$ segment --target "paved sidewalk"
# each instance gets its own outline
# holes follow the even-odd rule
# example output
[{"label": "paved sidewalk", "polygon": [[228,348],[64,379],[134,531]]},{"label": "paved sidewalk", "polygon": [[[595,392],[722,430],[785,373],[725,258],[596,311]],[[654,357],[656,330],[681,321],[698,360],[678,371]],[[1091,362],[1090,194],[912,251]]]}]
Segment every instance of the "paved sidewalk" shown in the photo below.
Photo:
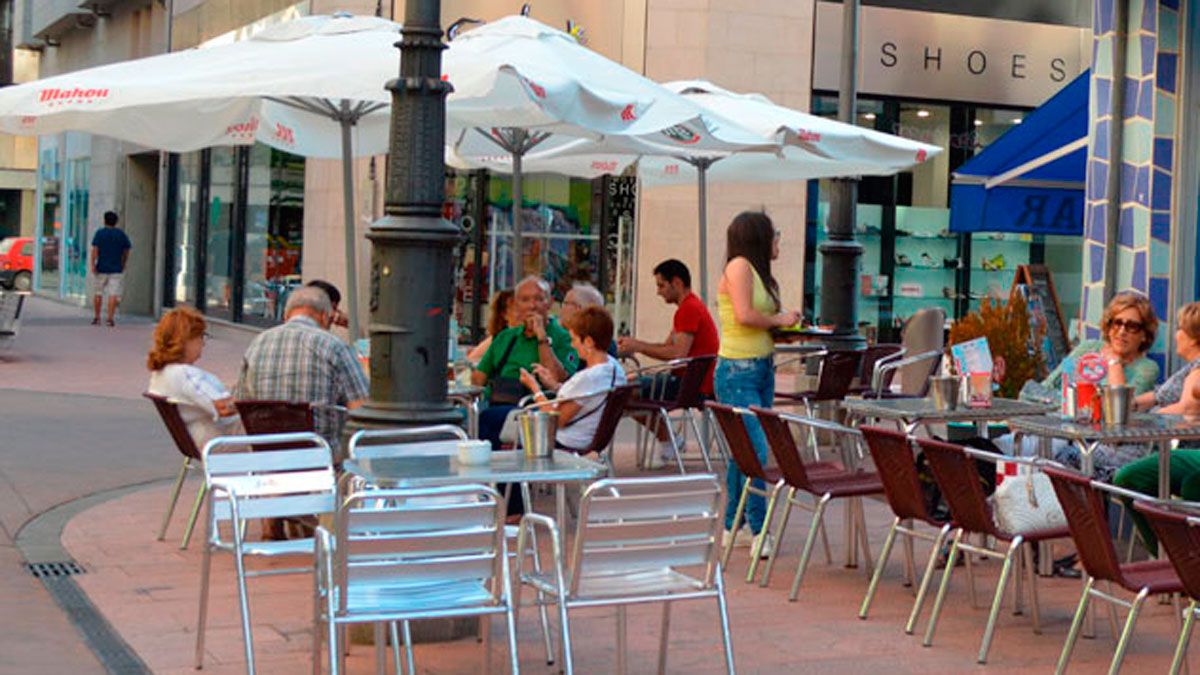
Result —
[{"label": "paved sidewalk", "polygon": [[[902,562],[898,546],[867,622],[855,617],[867,583],[863,571],[842,568],[841,506],[835,505],[828,521],[835,564],[827,566],[818,546],[798,603],[786,599],[809,517],[795,513],[769,589],[744,583],[747,550],[736,549],[727,577],[734,644],[739,673],[918,673],[924,675],[972,672],[1027,674],[1052,672],[1080,591],[1079,580],[1039,579],[1044,635],[1033,635],[1030,616],[1014,616],[1008,603],[999,620],[988,666],[977,666],[975,660],[986,617],[985,608],[969,609],[965,570],[958,568],[933,648],[922,648],[919,637],[905,636],[902,630],[913,596],[900,585]],[[156,542],[153,535],[167,495],[167,486],[156,486],[107,503],[77,516],[62,537],[69,551],[90,569],[78,582],[154,672],[187,674],[194,649],[200,553],[195,543],[187,552],[177,550],[183,515],[175,517],[169,542]],[[311,646],[312,580],[307,574],[251,579],[249,589],[260,673],[308,672]],[[672,610],[669,673],[723,673],[716,603],[675,603]],[[205,673],[245,672],[232,563],[228,555],[215,556]],[[1146,605],[1123,672],[1166,672],[1178,630],[1169,607],[1153,603]],[[604,607],[571,614],[577,669],[581,674],[615,671],[614,610]],[[469,639],[450,643],[419,645],[415,650],[419,672],[433,674],[479,672],[482,646]],[[629,609],[629,661],[631,673],[655,671],[660,617],[659,605]],[[1070,672],[1104,672],[1115,646],[1102,610],[1096,640],[1079,640]],[[535,611],[525,607],[519,618],[519,649],[523,670],[533,673],[554,673],[545,663]],[[872,548],[877,551],[889,521],[882,504],[870,502],[867,507]],[[1000,565],[990,561],[976,566],[980,603],[988,603]],[[375,672],[371,646],[354,646],[348,665],[351,673]],[[503,621],[493,621],[493,665],[496,672],[506,672]],[[194,482],[185,488],[185,500],[195,494]],[[928,550],[918,545],[917,556]]]},{"label": "paved sidewalk", "polygon": [[[90,311],[35,297],[27,304],[19,337],[0,348],[0,503],[0,647],[0,673],[88,673],[105,671],[43,586],[24,569],[24,561],[14,542],[20,530],[32,519],[55,506],[108,489],[169,477],[178,467],[175,451],[151,406],[139,398],[146,384],[145,356],[153,324],[146,318],[122,317],[115,328],[90,326]],[[201,364],[232,382],[241,355],[253,334],[239,330],[216,327]]]}]

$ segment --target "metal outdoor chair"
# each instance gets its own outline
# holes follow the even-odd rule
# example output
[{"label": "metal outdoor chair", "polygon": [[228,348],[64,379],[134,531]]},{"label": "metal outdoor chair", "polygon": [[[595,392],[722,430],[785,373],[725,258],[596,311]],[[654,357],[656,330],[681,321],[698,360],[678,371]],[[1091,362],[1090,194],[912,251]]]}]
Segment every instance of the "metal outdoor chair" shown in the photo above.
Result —
[{"label": "metal outdoor chair", "polygon": [[1189,603],[1183,615],[1183,622],[1171,666],[1170,675],[1177,675],[1184,663],[1193,624],[1200,611],[1200,517],[1179,512],[1150,500],[1134,501],[1134,507],[1148,522],[1166,553],[1189,599]]},{"label": "metal outdoor chair", "polygon": [[525,547],[527,538],[539,527],[550,533],[554,562],[552,574],[519,569],[520,584],[532,586],[546,602],[558,605],[561,636],[562,663],[567,675],[574,673],[568,611],[579,608],[617,605],[617,671],[627,672],[625,605],[658,602],[664,603],[657,672],[665,674],[671,604],[685,600],[715,599],[718,605],[727,673],[735,672],[727,605],[718,554],[718,545],[724,509],[724,495],[719,479],[710,473],[668,477],[605,479],[592,484],[583,495],[569,567],[564,565],[563,539],[553,519],[535,513],[523,516],[518,546]]},{"label": "metal outdoor chair", "polygon": [[[142,395],[154,405],[183,459],[182,465],[177,475],[157,537],[158,542],[164,540],[167,528],[178,501],[183,484],[189,471],[201,468],[202,464],[201,454],[189,432],[180,414],[177,404],[162,396],[147,392]],[[207,489],[207,484],[201,484],[187,522],[180,546],[180,550],[187,549],[196,520]]]},{"label": "metal outdoor chair", "polygon": [[[278,400],[257,400],[245,399],[234,402],[246,434],[255,435],[311,432],[315,431],[313,405],[306,402]],[[269,539],[287,539],[287,522],[283,519],[267,519],[263,524],[264,536]],[[284,444],[258,444],[253,447],[255,452],[288,449],[296,446]],[[316,525],[309,519],[296,519],[292,521],[305,536]]]},{"label": "metal outdoor chair", "polygon": [[[766,498],[766,511],[764,517],[763,532],[767,532],[778,496],[785,486],[781,471],[776,467],[764,467],[757,454],[745,426],[744,417],[754,415],[750,410],[737,408],[709,401],[705,404],[707,409],[714,417],[735,465],[745,478],[732,524],[731,533],[736,533],[742,524],[749,495],[753,494]],[[730,536],[725,546],[721,561],[722,567],[727,567],[734,545],[735,536]],[[763,539],[760,537],[753,548],[751,566],[753,570],[760,553]],[[754,485],[756,479],[765,485],[761,488]],[[831,558],[826,544],[827,558]]]},{"label": "metal outdoor chair", "polygon": [[[664,398],[662,391],[652,391],[649,399],[633,399],[625,406],[625,416],[646,418],[648,431],[640,427],[637,444],[639,465],[645,466],[647,454],[647,446],[652,443],[659,429],[665,427],[672,445],[680,449],[687,440],[687,429],[690,427],[699,447],[706,471],[711,473],[712,467],[709,445],[696,420],[696,413],[702,413],[704,404],[702,390],[704,382],[713,368],[716,360],[715,354],[677,359],[634,371],[633,376],[655,376],[678,372],[679,386],[673,399]],[[686,473],[681,453],[676,452],[675,457],[680,473]],[[676,422],[680,425],[681,433],[675,431]],[[665,383],[666,378],[659,378]]]},{"label": "metal outdoor chair", "polygon": [[[927,394],[929,377],[937,371],[944,355],[945,311],[940,308],[925,308],[912,315],[902,328],[900,357],[889,357],[877,362],[872,374],[871,391],[862,392],[863,397],[874,398],[922,397]],[[893,392],[891,386],[897,376],[900,381],[899,392]]]},{"label": "metal outdoor chair", "polygon": [[[816,389],[793,392],[776,392],[774,406],[790,406],[798,403],[803,405],[805,415],[811,418],[818,417],[818,407],[834,405],[845,398],[852,382],[860,367],[861,353],[852,351],[829,352],[823,351],[802,355],[800,359],[819,358]],[[811,427],[807,434],[810,450],[816,459],[819,453],[818,440],[815,432]]]},{"label": "metal outdoor chair", "polygon": [[[905,629],[906,634],[912,634],[935,572],[937,558],[952,528],[951,522],[934,517],[927,507],[916,467],[911,439],[902,433],[871,426],[861,426],[860,430],[869,450],[894,517],[859,612],[859,619],[866,619],[884,569],[888,562],[897,534],[905,535],[905,568],[911,586],[914,572],[913,539],[919,538],[933,543]],[[935,535],[913,528],[918,521],[938,530]]]},{"label": "metal outdoor chair", "polygon": [[[331,674],[345,672],[345,651],[340,644],[341,625],[389,622],[397,673],[406,672],[400,661],[397,622],[403,627],[407,673],[416,673],[408,621],[420,619],[504,614],[506,618],[511,671],[519,673],[515,617],[504,535],[504,504],[494,489],[479,485],[419,489],[369,490],[348,495],[337,510],[336,536],[321,527],[317,529],[313,658],[313,673],[320,672],[321,644],[326,642]],[[490,630],[483,626],[484,672],[490,667]]]},{"label": "metal outdoor chair", "polygon": [[[1047,466],[1043,470],[1049,476],[1060,504],[1067,518],[1068,526],[1086,576],[1083,591],[1056,669],[1058,675],[1065,672],[1090,601],[1093,597],[1110,602],[1110,610],[1117,604],[1130,609],[1109,669],[1109,673],[1118,673],[1140,611],[1150,594],[1183,592],[1183,587],[1170,562],[1165,559],[1123,564],[1119,562],[1109,526],[1107,489],[1118,490],[1071,470]],[[1114,584],[1136,595],[1132,601],[1126,601],[1113,595]],[[1107,582],[1107,592],[1095,588],[1096,581]],[[1115,627],[1115,610],[1109,613]]]},{"label": "metal outdoor chair", "polygon": [[885,381],[876,382],[876,372],[889,362],[903,358],[904,350],[903,345],[891,343],[869,345],[862,353],[862,358],[856,384],[850,387],[848,394],[861,395],[866,392],[886,390],[890,385],[890,377]]},{"label": "metal outdoor chair", "polygon": [[[214,551],[232,553],[234,560],[248,673],[255,673],[255,666],[247,583],[248,577],[311,572],[314,538],[279,541],[244,541],[246,524],[253,519],[326,514],[335,511],[336,490],[331,451],[325,440],[312,432],[253,436],[222,437],[210,441],[202,451],[208,506],[205,543],[201,565],[200,599],[196,641],[195,668],[202,668],[207,617],[211,557]],[[256,571],[246,570],[246,557],[283,557],[302,556],[308,559],[302,567],[283,569],[273,567]],[[249,452],[256,444],[289,444],[293,448],[268,452]],[[227,526],[230,539],[225,539],[222,531]]]},{"label": "metal outdoor chair", "polygon": [[[752,405],[751,410],[757,417],[766,435],[770,449],[780,469],[783,480],[789,489],[784,495],[784,510],[776,531],[774,549],[768,559],[760,583],[764,587],[768,585],[771,571],[782,542],[792,507],[797,506],[814,513],[789,594],[789,601],[795,601],[829,502],[835,499],[846,499],[852,526],[846,545],[849,551],[859,542],[867,559],[867,570],[871,567],[865,520],[860,497],[883,493],[879,476],[874,473],[851,469],[852,457],[845,457],[841,467],[829,462],[807,465],[803,462],[789,425],[798,425],[809,431],[820,431],[834,435],[835,444],[848,454],[858,451],[862,435],[856,430],[831,422],[785,414]],[[797,499],[797,491],[812,495],[815,504],[811,505]],[[758,560],[754,558],[751,563],[746,581],[752,580]],[[769,522],[764,522],[764,530],[769,529]]]},{"label": "metal outdoor chair", "polygon": [[[995,523],[991,506],[980,483],[979,468],[975,460],[1017,462],[1032,466],[1038,463],[1034,460],[1000,455],[935,440],[921,438],[917,441],[928,462],[937,485],[948,504],[956,529],[923,644],[930,647],[958,555],[965,554],[972,602],[974,607],[974,587],[970,556],[974,554],[1003,561],[977,661],[985,664],[1009,577],[1015,564],[1024,564],[1030,589],[1034,633],[1041,633],[1035,569],[1032,558],[1032,544],[1070,536],[1066,528],[1017,533],[1001,530]],[[988,537],[1009,544],[1004,550],[969,544],[967,540],[971,534],[980,536],[986,543]],[[1021,612],[1020,578],[1018,574],[1016,614]]]}]

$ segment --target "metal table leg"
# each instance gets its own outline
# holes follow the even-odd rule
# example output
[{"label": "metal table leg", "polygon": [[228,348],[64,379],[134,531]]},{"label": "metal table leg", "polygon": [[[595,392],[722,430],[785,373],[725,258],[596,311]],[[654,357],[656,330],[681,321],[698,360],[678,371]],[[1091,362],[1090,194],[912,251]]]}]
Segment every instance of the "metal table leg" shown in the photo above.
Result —
[{"label": "metal table leg", "polygon": [[[1094,474],[1094,464],[1093,453],[1099,444],[1095,442],[1078,441],[1077,445],[1081,452],[1081,469],[1084,474],[1090,477]],[[1095,603],[1089,603],[1082,632],[1082,636],[1089,639],[1095,637]],[[1081,580],[1086,590],[1089,578],[1088,574],[1082,574]]]},{"label": "metal table leg", "polygon": [[1169,499],[1171,495],[1170,468],[1170,455],[1176,442],[1168,441],[1160,441],[1156,444],[1158,447],[1158,481],[1158,497],[1161,499]]}]

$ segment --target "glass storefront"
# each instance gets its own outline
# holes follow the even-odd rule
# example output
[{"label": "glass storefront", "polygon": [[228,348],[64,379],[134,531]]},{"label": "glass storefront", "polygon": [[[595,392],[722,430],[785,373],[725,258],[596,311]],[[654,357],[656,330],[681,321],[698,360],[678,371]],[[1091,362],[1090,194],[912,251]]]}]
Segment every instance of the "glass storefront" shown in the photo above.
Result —
[{"label": "glass storefront", "polygon": [[212,317],[267,326],[282,321],[282,311],[288,290],[300,283],[303,226],[304,158],[261,145],[249,147],[219,147],[177,156],[173,161],[174,182],[169,209],[168,247],[171,252],[165,298],[167,304],[195,304]]},{"label": "glass storefront", "polygon": [[90,240],[88,236],[88,223],[90,188],[90,158],[80,158],[69,160],[66,165],[66,197],[67,201],[66,218],[66,228],[63,241],[64,275],[62,290],[65,297],[85,298],[87,291],[87,277],[90,248]]},{"label": "glass storefront", "polygon": [[37,289],[57,293],[60,289],[61,278],[60,269],[60,244],[62,237],[62,217],[63,205],[61,191],[61,166],[54,137],[47,137],[40,140],[39,151],[39,183],[41,187],[41,221],[40,276],[36,281]]},{"label": "glass storefront", "polygon": [[[1008,297],[1018,264],[1045,263],[1054,275],[1065,317],[1078,315],[1080,279],[1080,239],[1076,237],[999,233],[951,233],[949,227],[949,187],[953,170],[1021,121],[1024,111],[957,104],[942,105],[887,99],[863,99],[858,102],[858,125],[942,147],[944,152],[908,171],[886,177],[864,177],[859,184],[856,236],[865,249],[861,262],[859,320],[863,332],[882,340],[895,340],[904,321],[919,309],[934,306],[944,308],[948,318],[955,319],[977,309],[984,297]],[[810,191],[810,241],[818,245],[826,239],[829,180],[813,181]],[[806,304],[819,317],[819,294],[814,291],[820,278],[822,261],[816,246],[809,246],[813,276],[807,281]],[[836,117],[837,96],[814,95],[812,112],[821,116]]]},{"label": "glass storefront", "polygon": [[523,274],[515,272],[512,253],[513,240],[511,180],[506,176],[452,172],[448,176],[445,216],[462,227],[466,236],[459,252],[455,315],[462,340],[472,342],[482,338],[488,319],[488,304],[493,292],[511,287],[524,274],[538,273],[551,283],[554,300],[559,302],[575,282],[590,282],[601,291],[619,329],[631,326],[634,225],[636,184],[633,178],[606,177],[588,180],[541,174],[524,177],[522,193]]}]

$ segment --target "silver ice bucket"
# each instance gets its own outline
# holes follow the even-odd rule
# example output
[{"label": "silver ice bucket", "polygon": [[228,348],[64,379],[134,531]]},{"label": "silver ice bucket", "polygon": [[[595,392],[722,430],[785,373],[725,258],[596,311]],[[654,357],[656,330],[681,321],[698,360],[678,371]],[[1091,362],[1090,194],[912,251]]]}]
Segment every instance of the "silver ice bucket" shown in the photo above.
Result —
[{"label": "silver ice bucket", "polygon": [[1126,424],[1130,419],[1133,407],[1134,391],[1133,387],[1126,385],[1106,385],[1101,388],[1101,403],[1102,421],[1105,425],[1117,426]]},{"label": "silver ice bucket", "polygon": [[558,413],[554,411],[536,410],[530,410],[518,414],[519,428],[522,446],[526,457],[538,458],[551,457],[555,446],[558,418]]},{"label": "silver ice bucket", "polygon": [[935,408],[941,411],[948,411],[955,410],[958,406],[961,387],[961,378],[953,376],[936,376],[930,378],[929,394]]}]

